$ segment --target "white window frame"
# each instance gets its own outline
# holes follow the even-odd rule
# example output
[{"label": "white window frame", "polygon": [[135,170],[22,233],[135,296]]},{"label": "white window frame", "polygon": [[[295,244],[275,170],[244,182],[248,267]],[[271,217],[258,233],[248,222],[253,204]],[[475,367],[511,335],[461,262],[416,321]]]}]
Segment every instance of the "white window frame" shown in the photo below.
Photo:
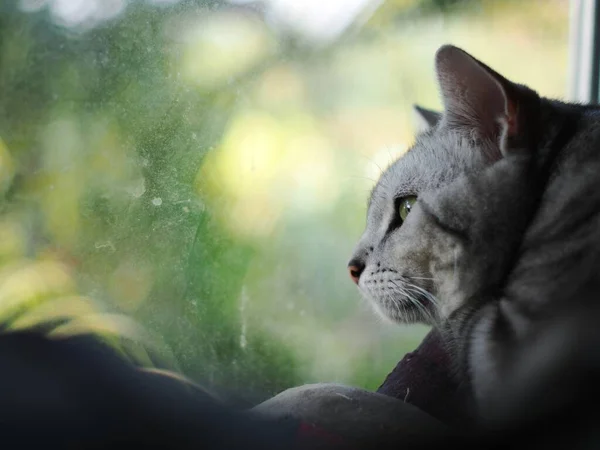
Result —
[{"label": "white window frame", "polygon": [[570,0],[569,49],[569,67],[568,96],[570,101],[585,103],[599,103],[600,99],[600,0]]}]

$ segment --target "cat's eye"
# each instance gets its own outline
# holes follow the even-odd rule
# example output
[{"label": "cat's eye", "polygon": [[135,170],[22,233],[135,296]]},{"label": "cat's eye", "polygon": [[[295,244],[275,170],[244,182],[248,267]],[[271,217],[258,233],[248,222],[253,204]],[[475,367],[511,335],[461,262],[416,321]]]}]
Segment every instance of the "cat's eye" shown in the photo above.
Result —
[{"label": "cat's eye", "polygon": [[417,196],[407,196],[400,199],[398,209],[398,213],[402,221],[405,221],[413,206],[417,199]]}]

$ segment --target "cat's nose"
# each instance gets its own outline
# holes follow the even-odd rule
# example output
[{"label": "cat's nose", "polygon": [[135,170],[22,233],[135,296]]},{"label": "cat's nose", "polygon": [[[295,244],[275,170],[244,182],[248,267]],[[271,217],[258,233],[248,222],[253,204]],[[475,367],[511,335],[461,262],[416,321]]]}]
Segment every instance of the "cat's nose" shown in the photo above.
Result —
[{"label": "cat's nose", "polygon": [[365,268],[365,264],[361,261],[357,259],[353,259],[348,263],[348,268],[350,275],[351,278],[355,284],[358,284],[361,275]]}]

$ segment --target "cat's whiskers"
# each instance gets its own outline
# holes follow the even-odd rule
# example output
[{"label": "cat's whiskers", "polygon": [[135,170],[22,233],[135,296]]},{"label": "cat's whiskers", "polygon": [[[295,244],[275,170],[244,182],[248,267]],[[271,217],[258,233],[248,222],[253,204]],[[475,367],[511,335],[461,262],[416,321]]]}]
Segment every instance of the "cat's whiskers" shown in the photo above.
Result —
[{"label": "cat's whiskers", "polygon": [[[405,282],[407,288],[417,292],[417,293],[423,297],[428,301],[435,307],[436,311],[439,310],[439,301],[433,294],[426,290],[414,284],[407,282]],[[426,307],[427,315],[433,323],[437,322],[436,315],[432,314]]]},{"label": "cat's whiskers", "polygon": [[406,282],[407,286],[415,290],[423,296],[437,308],[438,306],[439,308],[439,300],[431,293],[425,289],[419,286],[412,283]]},{"label": "cat's whiskers", "polygon": [[368,161],[374,165],[380,170],[380,174],[383,174],[384,172],[384,171],[379,164],[376,163],[375,160],[372,159],[365,155],[359,155],[364,158]]},{"label": "cat's whiskers", "polygon": [[[420,306],[421,311],[422,311],[424,316],[428,319],[430,323],[434,323],[435,321],[435,317],[431,312],[429,309],[416,299],[415,298],[415,302]],[[418,295],[423,295],[423,293],[418,290],[413,289],[412,290],[410,286],[408,291],[416,293]]]},{"label": "cat's whiskers", "polygon": [[426,280],[435,281],[435,278],[431,277],[422,277],[406,276],[406,278],[417,280]]},{"label": "cat's whiskers", "polygon": [[[421,287],[417,285],[407,282],[410,286],[417,290],[423,295],[432,303],[437,307],[439,306],[439,301],[432,293]],[[430,277],[421,277],[407,276],[406,278],[413,280],[419,280],[436,281],[436,278]]]},{"label": "cat's whiskers", "polygon": [[393,294],[398,294],[403,295],[401,291],[394,289],[390,289],[388,285],[383,292],[384,295],[382,299],[383,306],[390,312],[392,316],[403,317],[407,317],[407,312],[402,303],[398,302]]},{"label": "cat's whiskers", "polygon": [[[421,303],[411,295],[410,291],[406,290],[404,286],[403,286],[401,287],[400,287],[402,295],[408,299],[412,305],[416,306],[420,311],[421,313],[422,314],[426,316],[427,312]],[[405,307],[405,313],[404,311],[405,317],[408,317],[415,314],[409,314],[412,312],[409,310]],[[419,319],[418,317],[414,317],[414,319]]]},{"label": "cat's whiskers", "polygon": [[[385,301],[385,308],[392,311],[397,317],[407,317],[407,312],[402,303],[397,302],[393,295],[392,295],[388,290],[384,291],[385,295],[383,300]],[[397,292],[391,291],[395,293]]]},{"label": "cat's whiskers", "polygon": [[362,179],[370,181],[374,183],[377,183],[377,180],[374,179],[366,176],[356,175],[354,176],[348,176],[348,178],[355,179]]},{"label": "cat's whiskers", "polygon": [[[405,282],[404,280],[399,279],[397,280],[388,280],[396,289],[395,291],[407,299],[413,305],[418,309],[424,317],[430,320],[434,320],[434,319],[430,312],[413,294],[421,294],[420,290],[415,290],[416,286]],[[404,285],[399,285],[396,281],[402,282]]]}]

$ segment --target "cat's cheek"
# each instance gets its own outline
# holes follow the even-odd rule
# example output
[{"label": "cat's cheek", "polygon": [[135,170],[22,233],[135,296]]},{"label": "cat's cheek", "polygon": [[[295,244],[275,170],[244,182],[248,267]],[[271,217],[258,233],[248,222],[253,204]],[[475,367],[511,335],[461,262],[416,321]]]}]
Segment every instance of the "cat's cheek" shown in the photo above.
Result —
[{"label": "cat's cheek", "polygon": [[431,255],[429,271],[434,281],[433,293],[437,299],[438,317],[443,320],[447,319],[452,313],[462,307],[465,302],[465,297],[464,293],[461,289],[462,271],[465,252],[461,244],[452,236],[447,235],[443,233],[438,233],[435,240],[431,243]]},{"label": "cat's cheek", "polygon": [[423,229],[418,223],[411,227],[405,224],[396,242],[390,244],[390,252],[396,262],[396,269],[398,273],[414,282],[424,288],[430,286],[425,286],[424,280],[431,278],[431,274],[429,270],[430,262],[430,245],[428,233],[422,233]]}]

